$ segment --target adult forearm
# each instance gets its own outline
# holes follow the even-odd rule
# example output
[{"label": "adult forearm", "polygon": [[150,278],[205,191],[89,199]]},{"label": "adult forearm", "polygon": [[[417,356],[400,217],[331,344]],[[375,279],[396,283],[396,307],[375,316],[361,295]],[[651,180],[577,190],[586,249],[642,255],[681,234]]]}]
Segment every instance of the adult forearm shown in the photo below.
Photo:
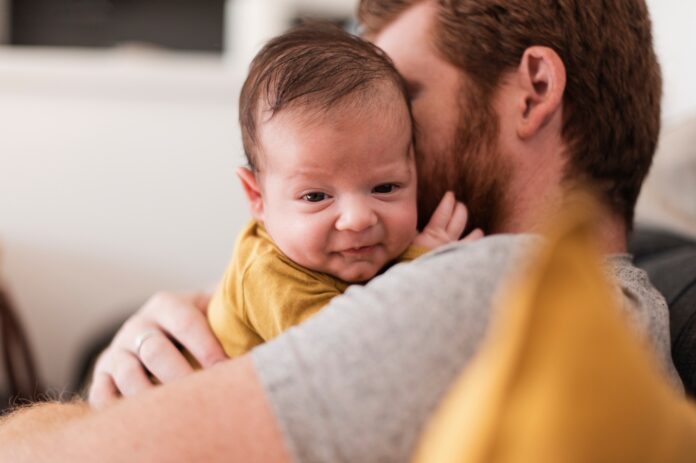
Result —
[{"label": "adult forearm", "polygon": [[[64,422],[39,433],[30,431],[16,442],[4,442],[0,449],[0,461],[26,462],[97,461],[105,462],[136,461],[163,461],[174,462],[205,461],[282,462],[289,461],[280,433],[263,391],[258,382],[252,361],[249,357],[242,357],[132,398],[126,399],[101,411],[84,413],[80,416],[65,416]],[[31,425],[32,419],[21,415],[9,418],[5,424],[20,432]],[[53,405],[52,416],[68,415],[67,406]],[[14,422],[22,418],[24,423]]]},{"label": "adult forearm", "polygon": [[5,449],[12,446],[19,448],[31,443],[35,437],[60,428],[71,420],[83,417],[90,413],[90,408],[85,402],[77,401],[70,403],[62,403],[54,402],[35,404],[18,408],[0,419],[0,449]]}]

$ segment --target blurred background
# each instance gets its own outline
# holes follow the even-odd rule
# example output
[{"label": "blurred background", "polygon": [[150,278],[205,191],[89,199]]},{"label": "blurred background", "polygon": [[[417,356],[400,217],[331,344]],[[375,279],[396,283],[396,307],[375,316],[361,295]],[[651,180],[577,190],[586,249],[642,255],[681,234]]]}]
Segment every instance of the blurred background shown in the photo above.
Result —
[{"label": "blurred background", "polygon": [[[72,391],[86,348],[159,289],[184,290],[208,287],[216,282],[228,261],[236,233],[248,219],[246,204],[233,171],[244,162],[237,122],[237,97],[250,59],[264,41],[305,17],[325,18],[353,29],[356,0],[0,0],[0,281],[19,316],[30,341],[41,380],[56,391]],[[638,211],[638,220],[696,235],[696,0],[647,0],[653,16],[655,40],[664,75],[663,137],[657,159]],[[7,383],[0,370],[0,397]]]}]

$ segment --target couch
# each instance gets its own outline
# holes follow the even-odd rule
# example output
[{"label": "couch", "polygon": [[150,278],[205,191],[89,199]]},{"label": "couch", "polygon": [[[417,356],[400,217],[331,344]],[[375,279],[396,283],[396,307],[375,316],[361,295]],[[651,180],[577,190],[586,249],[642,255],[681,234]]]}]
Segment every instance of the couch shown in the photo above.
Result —
[{"label": "couch", "polygon": [[666,298],[670,312],[670,325],[673,360],[683,382],[687,393],[696,398],[696,241],[676,233],[651,227],[642,227],[635,230],[630,240],[629,249],[634,255],[636,265],[647,272],[653,284]]}]

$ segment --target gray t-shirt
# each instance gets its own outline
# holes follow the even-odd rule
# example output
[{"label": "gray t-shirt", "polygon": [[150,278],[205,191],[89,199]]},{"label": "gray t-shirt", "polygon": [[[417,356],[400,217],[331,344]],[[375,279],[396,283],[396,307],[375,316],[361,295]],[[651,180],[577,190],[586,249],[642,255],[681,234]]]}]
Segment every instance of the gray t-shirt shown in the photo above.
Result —
[{"label": "gray t-shirt", "polygon": [[[529,251],[540,243],[540,238],[527,235],[496,235],[473,242],[456,243],[439,249],[411,263],[397,265],[365,286],[354,286],[311,319],[252,351],[254,362],[291,454],[296,462],[408,462],[423,427],[448,388],[475,354],[489,323],[492,303],[499,285]],[[605,269],[617,281],[617,294],[638,329],[646,338],[663,364],[668,378],[681,388],[670,354],[668,310],[664,300],[650,284],[644,272],[632,266],[629,255],[609,257]]]}]

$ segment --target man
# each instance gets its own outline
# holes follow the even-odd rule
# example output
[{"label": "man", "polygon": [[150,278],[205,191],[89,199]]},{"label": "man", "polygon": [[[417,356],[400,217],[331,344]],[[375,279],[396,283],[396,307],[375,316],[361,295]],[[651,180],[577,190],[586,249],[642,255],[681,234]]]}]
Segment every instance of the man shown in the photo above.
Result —
[{"label": "man", "polygon": [[[652,47],[647,8],[642,0],[521,1],[517,0],[362,0],[359,9],[366,36],[386,51],[408,83],[416,123],[421,217],[427,217],[443,192],[452,188],[468,205],[473,221],[490,233],[521,233],[487,237],[475,243],[456,244],[405,266],[397,266],[365,287],[353,287],[315,317],[237,360],[223,361],[194,375],[163,332],[179,340],[206,367],[223,357],[204,322],[202,298],[156,297],[126,324],[99,362],[90,401],[104,410],[95,413],[80,405],[39,407],[17,415],[0,428],[0,458],[31,461],[79,459],[157,461],[407,461],[424,424],[446,390],[474,354],[487,327],[492,296],[509,269],[539,241],[526,233],[533,232],[542,216],[561,206],[563,196],[577,185],[591,184],[606,205],[606,215],[598,227],[598,242],[608,255],[606,271],[615,278],[619,297],[637,332],[645,338],[663,364],[665,375],[679,386],[670,357],[667,310],[664,302],[624,254],[635,201],[650,164],[659,129],[660,74]],[[153,388],[140,362],[159,379],[168,385]],[[116,401],[119,395],[136,397]]]}]

